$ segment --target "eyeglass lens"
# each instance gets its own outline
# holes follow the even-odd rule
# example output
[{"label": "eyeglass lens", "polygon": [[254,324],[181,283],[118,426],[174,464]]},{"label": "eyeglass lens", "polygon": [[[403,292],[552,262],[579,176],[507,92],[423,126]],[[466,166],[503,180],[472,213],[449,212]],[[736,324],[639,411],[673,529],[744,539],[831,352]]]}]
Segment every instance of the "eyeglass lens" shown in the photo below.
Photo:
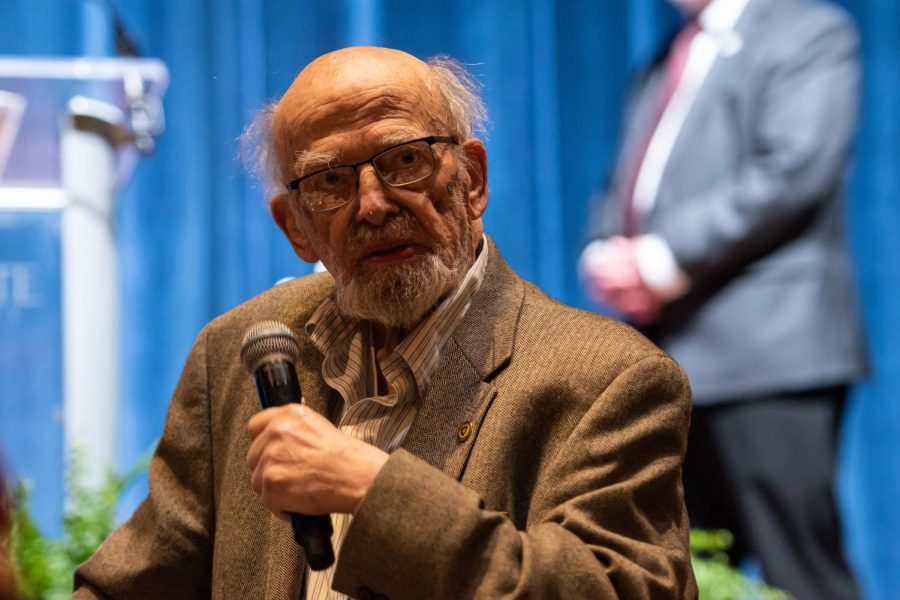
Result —
[{"label": "eyeglass lens", "polygon": [[[382,179],[391,186],[399,186],[411,184],[426,178],[432,173],[434,164],[433,153],[427,141],[417,141],[389,149],[373,158],[372,163]],[[318,173],[302,180],[299,186],[299,192],[312,211],[328,210],[348,202],[356,192],[357,174],[354,166],[342,166]]]}]

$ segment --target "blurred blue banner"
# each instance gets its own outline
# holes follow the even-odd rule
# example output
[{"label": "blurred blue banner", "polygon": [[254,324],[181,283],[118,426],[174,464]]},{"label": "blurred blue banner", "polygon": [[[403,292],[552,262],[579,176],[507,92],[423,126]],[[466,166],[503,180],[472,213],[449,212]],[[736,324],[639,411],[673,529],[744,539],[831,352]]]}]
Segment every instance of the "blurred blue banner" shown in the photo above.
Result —
[{"label": "blurred blue banner", "polygon": [[60,214],[55,210],[24,210],[0,209],[0,345],[0,448],[11,477],[23,476],[31,491],[31,508],[40,528],[48,535],[60,534],[63,503],[62,475],[64,466],[62,416]]}]

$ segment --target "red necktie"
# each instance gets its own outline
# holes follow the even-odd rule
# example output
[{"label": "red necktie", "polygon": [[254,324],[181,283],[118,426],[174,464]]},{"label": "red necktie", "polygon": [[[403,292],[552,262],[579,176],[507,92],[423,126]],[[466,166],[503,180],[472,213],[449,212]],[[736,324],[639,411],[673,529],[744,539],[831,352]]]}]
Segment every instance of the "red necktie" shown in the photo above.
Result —
[{"label": "red necktie", "polygon": [[671,44],[662,80],[651,118],[647,122],[646,129],[640,142],[634,147],[632,155],[626,165],[626,171],[620,188],[623,207],[623,235],[634,236],[640,231],[641,219],[634,205],[634,194],[637,181],[645,156],[657,127],[683,76],[687,63],[692,40],[701,29],[697,20],[693,19],[685,24]]}]

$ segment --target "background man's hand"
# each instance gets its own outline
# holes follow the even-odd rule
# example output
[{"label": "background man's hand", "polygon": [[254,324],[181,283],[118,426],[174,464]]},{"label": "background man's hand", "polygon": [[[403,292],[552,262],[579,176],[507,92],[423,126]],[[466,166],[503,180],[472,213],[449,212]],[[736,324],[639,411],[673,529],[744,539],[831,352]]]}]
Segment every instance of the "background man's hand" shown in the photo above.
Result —
[{"label": "background man's hand", "polygon": [[365,495],[383,464],[388,460],[388,454],[372,445],[352,438],[338,429],[324,417],[300,404],[265,409],[250,420],[248,426],[251,443],[247,458],[247,464],[252,474],[251,483],[267,508],[282,519],[286,518],[285,513],[292,512],[313,515],[331,513],[352,513]]},{"label": "background man's hand", "polygon": [[631,321],[642,324],[648,324],[658,320],[663,304],[662,299],[646,285],[639,272],[636,256],[636,239],[617,236],[609,239],[604,245],[602,257],[586,268],[588,292],[593,299],[606,305]]}]

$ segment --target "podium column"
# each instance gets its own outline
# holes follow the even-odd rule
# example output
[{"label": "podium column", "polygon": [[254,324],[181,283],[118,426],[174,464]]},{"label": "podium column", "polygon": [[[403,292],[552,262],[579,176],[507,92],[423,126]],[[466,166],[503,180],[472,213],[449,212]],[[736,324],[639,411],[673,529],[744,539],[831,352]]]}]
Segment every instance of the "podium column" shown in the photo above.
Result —
[{"label": "podium column", "polygon": [[83,460],[89,485],[101,483],[105,470],[116,465],[120,386],[119,381],[119,280],[114,216],[117,169],[117,146],[128,138],[123,112],[114,105],[78,96],[69,101],[68,116],[61,130],[61,182],[69,200],[61,219],[63,334],[63,379],[65,448],[78,450]]}]

